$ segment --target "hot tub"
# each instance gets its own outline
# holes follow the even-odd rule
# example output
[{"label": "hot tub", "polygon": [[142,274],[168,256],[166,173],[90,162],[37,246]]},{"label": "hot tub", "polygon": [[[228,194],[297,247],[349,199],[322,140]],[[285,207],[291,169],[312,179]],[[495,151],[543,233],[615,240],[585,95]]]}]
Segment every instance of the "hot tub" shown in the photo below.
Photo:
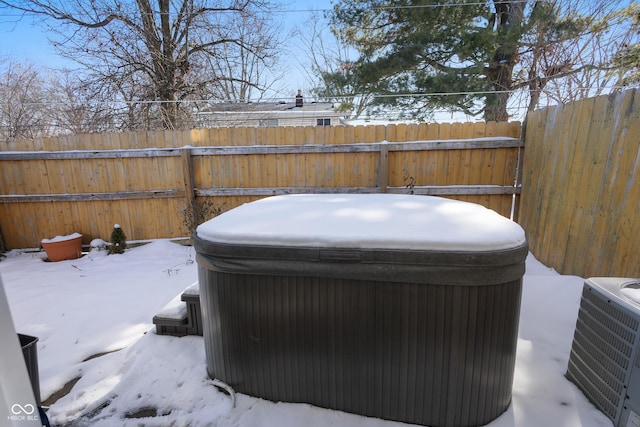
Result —
[{"label": "hot tub", "polygon": [[300,402],[385,419],[434,426],[474,426],[489,423],[508,407],[511,400],[522,281],[528,244],[521,226],[479,205],[429,196],[379,194],[319,195],[279,195],[243,205],[198,226],[194,240],[197,256],[208,376],[226,383],[238,392],[275,401]]}]

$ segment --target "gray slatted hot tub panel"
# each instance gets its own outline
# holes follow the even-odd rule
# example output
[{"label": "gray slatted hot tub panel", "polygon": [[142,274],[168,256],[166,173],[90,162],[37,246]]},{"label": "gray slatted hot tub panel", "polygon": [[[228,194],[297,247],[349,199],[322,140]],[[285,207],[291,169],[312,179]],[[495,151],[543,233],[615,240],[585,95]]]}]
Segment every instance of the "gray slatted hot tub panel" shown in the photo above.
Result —
[{"label": "gray slatted hot tub panel", "polygon": [[522,280],[497,285],[479,286],[460,286],[381,282],[311,277],[234,274],[200,269],[200,276],[204,334],[213,338],[205,341],[208,375],[227,383],[239,392],[276,401],[305,402],[324,407],[393,420],[436,426],[481,426],[494,419],[508,407],[511,399]]}]

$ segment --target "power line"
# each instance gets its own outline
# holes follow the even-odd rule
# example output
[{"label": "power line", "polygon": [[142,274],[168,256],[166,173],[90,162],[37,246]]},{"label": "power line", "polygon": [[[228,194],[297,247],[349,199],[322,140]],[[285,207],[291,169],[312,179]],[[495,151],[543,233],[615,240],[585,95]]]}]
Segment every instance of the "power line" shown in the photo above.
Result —
[{"label": "power line", "polygon": [[[504,90],[498,91],[494,90],[478,91],[397,93],[399,94],[339,94],[327,96],[318,96],[306,98],[304,103],[331,103],[334,99],[347,100],[352,100],[366,96],[374,99],[395,98],[420,98],[454,96],[479,96],[497,94],[514,94],[520,92],[537,92],[542,93],[550,91],[546,89],[531,90],[527,88],[513,90]],[[172,100],[120,100],[92,101],[90,105],[107,105],[112,104],[131,105],[168,104],[205,104],[209,106],[232,105],[271,104],[280,104],[284,101],[293,104],[295,97],[272,97],[240,102],[228,99],[194,99]],[[613,85],[612,86],[582,87],[574,87],[570,89],[575,92],[596,90],[602,92],[629,89],[629,86]],[[18,102],[0,102],[0,105],[18,105],[31,106],[48,105],[52,106],[69,104],[68,102],[60,101],[31,101],[22,103]]]},{"label": "power line", "polygon": [[[370,8],[373,10],[385,10],[408,9],[419,9],[452,7],[471,6],[482,6],[490,4],[490,0],[482,2],[449,3],[416,5],[394,6],[381,6]],[[324,8],[316,9],[310,8],[312,9],[288,9],[276,13],[298,13],[321,12],[333,11],[333,8]],[[507,3],[512,4],[529,3],[533,0],[509,0]],[[537,0],[545,2],[550,0]]]},{"label": "power line", "polygon": [[[450,7],[479,6],[490,5],[492,0],[488,0],[483,2],[472,2],[458,3],[452,2],[448,3],[415,5],[381,6],[370,8],[373,10],[391,10],[414,9],[432,9]],[[273,10],[268,13],[278,14],[299,13],[328,12],[335,10],[332,8],[307,8],[305,9],[295,9]],[[25,13],[3,13],[1,17],[16,18],[21,18],[25,16]],[[163,12],[156,10],[143,14],[154,15],[161,15],[165,14],[172,15],[177,15],[177,12]],[[502,1],[502,3],[516,4],[529,3],[534,0],[509,0],[507,1]],[[235,13],[239,10],[225,10],[207,11],[213,13]],[[536,0],[540,2],[547,2],[551,0]],[[82,13],[74,16],[83,17]],[[90,16],[88,14],[84,16]]]}]

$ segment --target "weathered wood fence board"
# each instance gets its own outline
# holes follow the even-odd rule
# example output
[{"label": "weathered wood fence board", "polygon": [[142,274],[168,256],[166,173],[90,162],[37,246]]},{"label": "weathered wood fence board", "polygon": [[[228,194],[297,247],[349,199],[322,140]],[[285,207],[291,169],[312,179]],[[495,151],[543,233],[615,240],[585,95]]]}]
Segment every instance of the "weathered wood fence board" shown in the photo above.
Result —
[{"label": "weathered wood fence board", "polygon": [[565,274],[575,274],[583,277],[606,276],[640,277],[640,240],[637,235],[640,230],[640,171],[640,93],[634,89],[608,96],[604,96],[534,112],[529,116],[526,127],[526,147],[522,182],[523,190],[519,220],[527,232],[531,250],[541,262]]},{"label": "weathered wood fence board", "polygon": [[196,201],[206,200],[223,210],[272,194],[323,192],[385,192],[441,195],[481,203],[509,217],[514,197],[519,197],[519,187],[514,186],[518,154],[522,147],[519,123],[517,124],[412,125],[288,128],[234,128],[128,134],[71,136],[54,140],[33,141],[31,147],[40,150],[0,151],[0,224],[8,248],[37,247],[41,238],[81,231],[85,244],[94,238],[108,239],[114,222],[120,224],[131,240],[188,236],[183,212]]},{"label": "weathered wood fence board", "polygon": [[464,139],[490,137],[520,137],[520,122],[488,122],[490,123],[414,124],[346,126],[221,128],[199,129],[180,131],[157,131],[105,134],[71,135],[54,138],[43,138],[32,140],[20,140],[9,143],[0,143],[0,151],[56,151],[79,150],[85,151],[130,149],[134,150],[167,148],[172,149],[187,146],[241,146],[264,145],[319,145],[369,143],[384,141],[397,142],[424,140],[435,140]]}]

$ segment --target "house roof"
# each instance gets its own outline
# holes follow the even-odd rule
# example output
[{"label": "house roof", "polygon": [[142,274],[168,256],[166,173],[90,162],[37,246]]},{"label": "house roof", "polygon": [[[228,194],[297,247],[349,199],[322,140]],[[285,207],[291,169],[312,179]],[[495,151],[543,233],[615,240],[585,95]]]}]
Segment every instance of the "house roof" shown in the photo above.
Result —
[{"label": "house roof", "polygon": [[269,126],[285,125],[294,126],[323,125],[333,125],[341,123],[344,118],[348,117],[349,113],[337,109],[335,104],[330,102],[303,102],[301,107],[296,105],[301,101],[298,98],[298,102],[251,102],[223,103],[211,104],[208,108],[201,110],[197,113],[201,120],[205,121],[207,126],[223,126],[246,125]]},{"label": "house roof", "polygon": [[207,112],[239,112],[243,113],[252,112],[258,112],[262,113],[279,111],[284,112],[288,111],[295,112],[335,112],[334,104],[329,102],[305,102],[302,107],[296,107],[295,102],[249,102],[247,103],[222,103],[216,104],[208,109]]}]

